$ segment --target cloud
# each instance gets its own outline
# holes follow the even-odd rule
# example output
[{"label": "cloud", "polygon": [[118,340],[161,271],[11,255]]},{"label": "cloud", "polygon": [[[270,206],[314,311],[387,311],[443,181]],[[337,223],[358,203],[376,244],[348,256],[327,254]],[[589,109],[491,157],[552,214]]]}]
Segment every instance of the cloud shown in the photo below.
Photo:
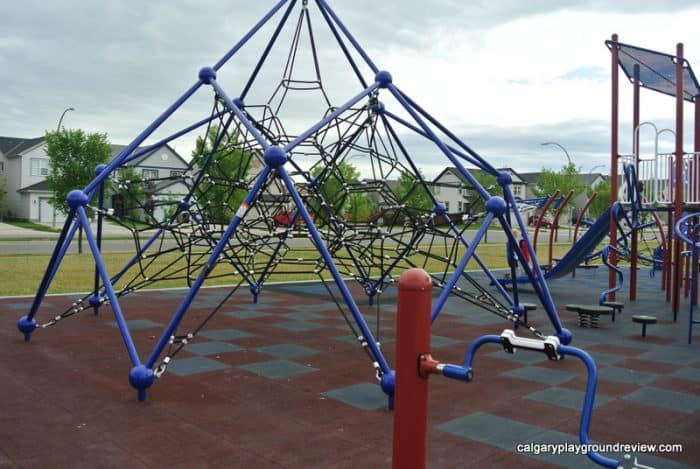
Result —
[{"label": "cloud", "polygon": [[[539,170],[543,162],[556,162],[556,149],[539,146],[542,141],[560,141],[578,161],[602,164],[609,158],[610,54],[602,43],[616,31],[621,41],[673,54],[676,42],[683,41],[690,64],[700,68],[700,40],[695,33],[700,8],[692,1],[651,2],[547,1],[397,1],[328,1],[379,68],[391,71],[397,85],[496,166],[510,166],[520,170]],[[128,143],[195,82],[200,67],[214,64],[275,3],[271,2],[225,2],[206,0],[81,2],[76,0],[27,0],[3,6],[4,24],[0,33],[1,135],[32,137],[54,128],[62,110],[72,105],[77,110],[66,116],[65,125],[107,133],[114,143]],[[342,103],[362,88],[312,2],[308,1],[320,58],[320,71],[332,104]],[[220,71],[220,82],[233,97],[242,91],[284,9]],[[247,100],[265,103],[283,76],[291,33],[297,17],[296,11],[282,34],[284,45],[272,52]],[[212,90],[203,89],[157,132],[162,137],[209,114],[212,104]],[[643,119],[659,122],[660,128],[673,124],[673,104],[670,98],[643,94]],[[630,86],[621,84],[623,146],[630,142]],[[309,103],[302,102],[287,118],[301,129],[316,117]],[[425,155],[422,165],[431,172],[441,168],[434,158]],[[196,133],[177,143],[187,157]],[[373,74],[354,52],[363,74],[371,81]]]}]

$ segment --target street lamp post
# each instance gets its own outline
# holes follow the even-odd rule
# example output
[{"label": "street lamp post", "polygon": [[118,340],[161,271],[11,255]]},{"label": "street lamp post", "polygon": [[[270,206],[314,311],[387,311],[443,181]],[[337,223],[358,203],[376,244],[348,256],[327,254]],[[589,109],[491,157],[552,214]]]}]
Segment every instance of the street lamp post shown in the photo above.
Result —
[{"label": "street lamp post", "polygon": [[544,142],[540,144],[544,146],[549,145],[554,145],[560,148],[565,154],[567,158],[568,164],[571,165],[572,161],[568,152],[562,145],[556,142]]},{"label": "street lamp post", "polygon": [[57,132],[60,132],[62,122],[64,117],[67,112],[71,111],[75,111],[75,108],[73,107],[67,107],[63,112],[58,122],[57,128]]}]

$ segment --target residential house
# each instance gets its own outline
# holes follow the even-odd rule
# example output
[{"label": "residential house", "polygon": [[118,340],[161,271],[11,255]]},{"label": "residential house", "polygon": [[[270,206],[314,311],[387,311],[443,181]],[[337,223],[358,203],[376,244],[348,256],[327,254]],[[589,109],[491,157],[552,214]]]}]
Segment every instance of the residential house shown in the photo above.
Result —
[{"label": "residential house", "polygon": [[[571,202],[571,207],[578,209],[582,208],[588,199],[587,193],[588,189],[593,189],[598,185],[607,180],[607,176],[600,173],[580,173],[578,176],[587,190],[580,194]],[[537,181],[540,176],[541,172],[532,172],[528,173],[522,173],[520,174],[523,180],[527,183],[526,187],[527,189],[526,194],[522,197],[525,199],[533,198],[537,197],[534,192]]]},{"label": "residential house", "polygon": [[[7,216],[47,224],[62,223],[66,217],[49,202],[53,194],[49,188],[45,178],[49,173],[49,159],[45,152],[44,137],[30,138],[0,137],[0,178],[6,179],[8,209]],[[189,165],[175,150],[167,145],[145,153],[127,164],[135,168],[144,179],[158,180],[154,192],[155,198],[173,197],[185,191],[186,187],[175,178],[183,173]],[[126,147],[121,145],[112,145],[112,158]]]},{"label": "residential house", "polygon": [[[478,195],[474,193],[471,185],[463,175],[454,167],[447,167],[433,180],[434,190],[437,199],[446,206],[448,214],[469,214],[472,210],[472,205]],[[511,168],[500,168],[499,171],[504,171],[510,174],[512,179],[511,189],[515,197],[523,198],[526,193],[526,186],[527,184],[517,172]],[[482,171],[478,169],[467,169],[470,173],[475,174]],[[496,196],[499,193],[491,188],[486,188]]]}]

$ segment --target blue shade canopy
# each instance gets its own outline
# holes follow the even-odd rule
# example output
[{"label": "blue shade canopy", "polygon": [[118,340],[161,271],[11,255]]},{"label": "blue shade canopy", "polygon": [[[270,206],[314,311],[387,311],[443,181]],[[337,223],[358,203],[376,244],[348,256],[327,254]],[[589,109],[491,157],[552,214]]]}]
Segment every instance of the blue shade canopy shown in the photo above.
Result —
[{"label": "blue shade canopy", "polygon": [[[650,50],[630,45],[608,40],[605,45],[610,49],[617,46],[619,53],[618,63],[631,82],[634,77],[634,66],[639,65],[639,74],[640,86],[672,96],[676,97],[676,56]],[[683,58],[683,99],[693,102],[700,97],[700,85],[688,61]]]}]

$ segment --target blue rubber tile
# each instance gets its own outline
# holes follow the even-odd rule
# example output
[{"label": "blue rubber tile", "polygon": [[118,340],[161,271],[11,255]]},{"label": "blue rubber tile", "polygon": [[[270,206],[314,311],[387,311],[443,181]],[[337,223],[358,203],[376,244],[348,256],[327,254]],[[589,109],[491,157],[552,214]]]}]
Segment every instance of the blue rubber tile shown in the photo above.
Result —
[{"label": "blue rubber tile", "polygon": [[323,319],[327,316],[307,311],[300,311],[302,312],[288,313],[282,314],[283,317],[289,320],[298,321],[305,321],[317,319]]},{"label": "blue rubber tile", "polygon": [[458,340],[447,337],[436,335],[431,335],[430,342],[432,348],[438,348],[453,345],[459,343],[465,343],[465,350],[470,344],[465,341]]},{"label": "blue rubber tile", "polygon": [[[126,320],[127,325],[130,330],[135,330],[153,328],[161,328],[164,326],[159,323],[149,320],[144,320],[139,319],[135,320]],[[113,327],[118,327],[116,321],[112,321],[107,324]]]},{"label": "blue rubber tile", "polygon": [[281,359],[269,361],[253,363],[239,366],[240,368],[270,379],[281,379],[290,377],[315,371],[319,371],[316,368],[305,366],[286,360]]},{"label": "blue rubber tile", "polygon": [[[598,365],[613,365],[625,359],[627,357],[620,355],[612,354],[600,352],[590,353],[590,354],[594,361]],[[577,346],[581,347],[581,344],[577,342]]]},{"label": "blue rubber tile", "polygon": [[613,366],[606,367],[602,367],[598,372],[598,378],[613,381],[638,385],[642,386],[648,384],[662,376],[656,373],[645,372]]},{"label": "blue rubber tile", "polygon": [[168,365],[167,370],[170,373],[180,376],[186,376],[203,373],[229,368],[232,366],[219,361],[200,356],[174,360]]},{"label": "blue rubber tile", "polygon": [[[541,352],[531,352],[523,350],[517,350],[513,354],[505,352],[502,349],[498,351],[487,354],[491,357],[522,364],[536,364],[545,361],[549,361],[545,354]],[[474,361],[478,361],[478,354]]]},{"label": "blue rubber tile", "polygon": [[561,384],[574,378],[576,374],[555,369],[555,367],[547,368],[536,366],[526,366],[502,373],[502,375],[546,384],[553,386]]},{"label": "blue rubber tile", "polygon": [[700,354],[697,353],[697,350],[692,347],[684,346],[657,346],[652,349],[644,353],[640,354],[638,358],[645,359],[667,363],[674,365],[682,364],[687,365],[700,361]]},{"label": "blue rubber tile", "polygon": [[[522,444],[537,444],[578,443],[577,437],[560,432],[548,430],[544,428],[481,412],[478,412],[442,423],[435,427],[439,430],[460,437],[497,447],[512,453]],[[523,455],[539,461],[543,461],[569,468],[590,467],[590,463],[586,456],[567,453],[556,455],[549,453],[522,453]]]},{"label": "blue rubber tile", "polygon": [[280,358],[292,358],[304,356],[313,355],[320,353],[318,350],[294,344],[279,344],[256,348],[253,350],[270,355],[276,356]]},{"label": "blue rubber tile", "polygon": [[321,325],[314,323],[306,321],[284,321],[276,324],[273,326],[293,331],[307,331],[319,329],[325,327]]},{"label": "blue rubber tile", "polygon": [[650,387],[644,387],[622,397],[625,399],[645,405],[667,409],[688,414],[691,414],[700,409],[700,397],[695,395]]},{"label": "blue rubber tile", "polygon": [[213,340],[221,341],[234,340],[244,338],[253,337],[254,334],[239,330],[235,329],[217,329],[213,330],[205,330],[199,334],[203,336]]},{"label": "blue rubber tile", "polygon": [[222,313],[223,316],[231,317],[241,319],[250,319],[267,316],[270,314],[261,311],[249,310],[242,310],[238,311],[226,312]]},{"label": "blue rubber tile", "polygon": [[700,368],[693,368],[685,367],[678,370],[671,374],[671,376],[688,380],[696,381],[700,381]]},{"label": "blue rubber tile", "polygon": [[363,410],[375,410],[386,407],[388,402],[388,397],[381,389],[378,384],[362,383],[327,391],[322,393],[323,396],[342,402],[356,408]]},{"label": "blue rubber tile", "polygon": [[338,315],[340,314],[338,310],[334,305],[330,303],[325,302],[318,304],[301,304],[297,305],[291,304],[285,304],[284,306],[289,309],[301,312],[306,311],[317,312],[321,312],[325,314],[331,314]]},{"label": "blue rubber tile", "polygon": [[196,343],[188,344],[185,348],[187,351],[201,356],[233,352],[244,350],[244,348],[227,342],[214,341],[210,342]]},{"label": "blue rubber tile", "polygon": [[[551,387],[546,389],[525,395],[524,398],[548,404],[580,411],[583,407],[585,392],[565,388]],[[595,408],[602,406],[615,399],[598,393],[597,393],[593,404]]]}]

